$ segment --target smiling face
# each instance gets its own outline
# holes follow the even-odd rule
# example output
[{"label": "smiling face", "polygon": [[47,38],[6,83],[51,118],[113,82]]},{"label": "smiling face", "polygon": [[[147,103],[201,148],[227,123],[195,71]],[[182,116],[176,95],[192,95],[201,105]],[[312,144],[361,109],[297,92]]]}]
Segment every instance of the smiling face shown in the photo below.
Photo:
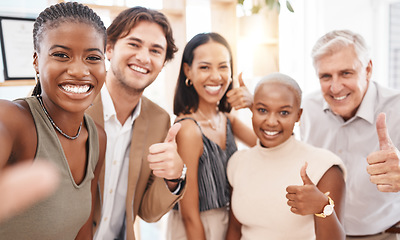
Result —
[{"label": "smiling face", "polygon": [[252,108],[253,118],[252,116],[253,129],[263,147],[275,147],[281,144],[287,140],[292,136],[293,129],[296,122],[299,121],[302,111],[299,106],[300,104],[297,99],[295,91],[291,88],[284,84],[275,82],[266,82],[258,87],[254,95],[254,103]]},{"label": "smiling face", "polygon": [[110,84],[122,87],[127,91],[142,93],[146,87],[150,85],[156,78],[164,66],[166,55],[167,43],[165,35],[161,26],[156,23],[147,21],[141,21],[136,24],[126,36],[119,39],[116,42],[113,46],[109,44],[107,46],[107,55],[111,65],[106,85]]},{"label": "smiling face", "polygon": [[[49,98],[48,104],[53,103],[71,112],[78,111],[82,111],[89,107],[100,90],[105,80],[104,49],[104,37],[92,26],[85,23],[78,23],[64,22],[53,28],[46,30],[43,34],[43,38],[40,43],[40,52],[36,52],[34,56],[34,65],[35,69],[40,75],[40,81],[42,88],[42,95],[44,99]],[[76,103],[80,103],[81,107],[77,107]]]},{"label": "smiling face", "polygon": [[224,95],[232,81],[231,76],[230,55],[228,49],[223,45],[214,41],[210,41],[197,47],[194,51],[194,58],[191,66],[185,63],[184,68],[186,77],[191,80],[196,91],[199,97],[199,104],[203,103],[216,104]]},{"label": "smiling face", "polygon": [[355,115],[367,90],[372,71],[372,64],[370,61],[367,66],[363,67],[356,54],[353,46],[348,46],[334,53],[323,56],[316,61],[316,68],[317,74],[320,80],[321,90],[326,101],[334,113],[340,115],[344,120],[348,120]]}]

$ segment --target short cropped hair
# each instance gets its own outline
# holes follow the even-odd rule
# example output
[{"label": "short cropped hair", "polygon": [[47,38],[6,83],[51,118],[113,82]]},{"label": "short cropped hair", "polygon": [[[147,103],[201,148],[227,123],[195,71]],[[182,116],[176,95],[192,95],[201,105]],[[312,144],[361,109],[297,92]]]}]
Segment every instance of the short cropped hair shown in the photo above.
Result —
[{"label": "short cropped hair", "polygon": [[254,93],[255,94],[261,86],[267,83],[276,83],[281,84],[287,87],[291,90],[292,90],[295,95],[296,102],[297,102],[299,108],[301,105],[302,95],[302,91],[300,87],[296,81],[294,79],[287,75],[281,73],[275,72],[277,73],[272,73],[265,76],[261,78],[261,79],[257,84],[255,88]]}]

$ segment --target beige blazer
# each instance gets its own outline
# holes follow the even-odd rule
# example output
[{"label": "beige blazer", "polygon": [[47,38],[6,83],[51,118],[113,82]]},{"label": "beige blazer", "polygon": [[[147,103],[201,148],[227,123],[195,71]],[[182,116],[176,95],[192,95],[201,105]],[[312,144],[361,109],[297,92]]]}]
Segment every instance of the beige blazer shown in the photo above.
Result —
[{"label": "beige blazer", "polygon": [[[130,149],[128,184],[126,203],[126,234],[127,240],[134,240],[135,238],[133,225],[137,214],[144,220],[148,222],[156,222],[175,205],[179,201],[183,194],[185,187],[181,190],[179,195],[172,194],[166,186],[165,182],[162,178],[156,177],[152,174],[147,161],[148,150],[151,144],[163,142],[170,127],[170,118],[168,113],[160,107],[145,97],[142,97],[142,104],[140,114],[134,123],[132,134],[132,141]],[[105,163],[99,177],[98,191],[94,214],[94,233],[100,221],[103,191],[104,185]],[[94,120],[97,123],[104,127],[103,108],[100,93],[94,101],[93,106],[86,111]]]}]

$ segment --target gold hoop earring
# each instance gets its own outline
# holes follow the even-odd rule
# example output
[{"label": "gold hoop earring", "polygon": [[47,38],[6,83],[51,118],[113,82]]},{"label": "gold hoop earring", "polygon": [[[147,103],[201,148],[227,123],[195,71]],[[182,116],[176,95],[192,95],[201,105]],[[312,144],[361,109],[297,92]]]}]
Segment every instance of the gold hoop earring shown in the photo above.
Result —
[{"label": "gold hoop earring", "polygon": [[186,86],[189,87],[193,84],[192,83],[190,79],[186,78],[185,83]]}]

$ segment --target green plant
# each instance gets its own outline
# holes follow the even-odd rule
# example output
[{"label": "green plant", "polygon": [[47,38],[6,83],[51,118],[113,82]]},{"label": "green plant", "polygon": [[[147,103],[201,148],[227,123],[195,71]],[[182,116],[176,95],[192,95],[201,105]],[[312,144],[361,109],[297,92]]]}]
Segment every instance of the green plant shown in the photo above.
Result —
[{"label": "green plant", "polygon": [[[281,6],[280,1],[281,0],[262,0],[265,2],[265,6],[269,7],[270,10],[275,9],[279,14]],[[261,1],[261,4],[260,1],[253,1],[251,12],[252,14],[256,14],[262,9],[264,5]],[[286,0],[286,5],[287,9],[291,12],[294,12],[293,8],[289,0]],[[245,0],[238,0],[238,4],[242,6],[244,9],[244,4]]]}]

